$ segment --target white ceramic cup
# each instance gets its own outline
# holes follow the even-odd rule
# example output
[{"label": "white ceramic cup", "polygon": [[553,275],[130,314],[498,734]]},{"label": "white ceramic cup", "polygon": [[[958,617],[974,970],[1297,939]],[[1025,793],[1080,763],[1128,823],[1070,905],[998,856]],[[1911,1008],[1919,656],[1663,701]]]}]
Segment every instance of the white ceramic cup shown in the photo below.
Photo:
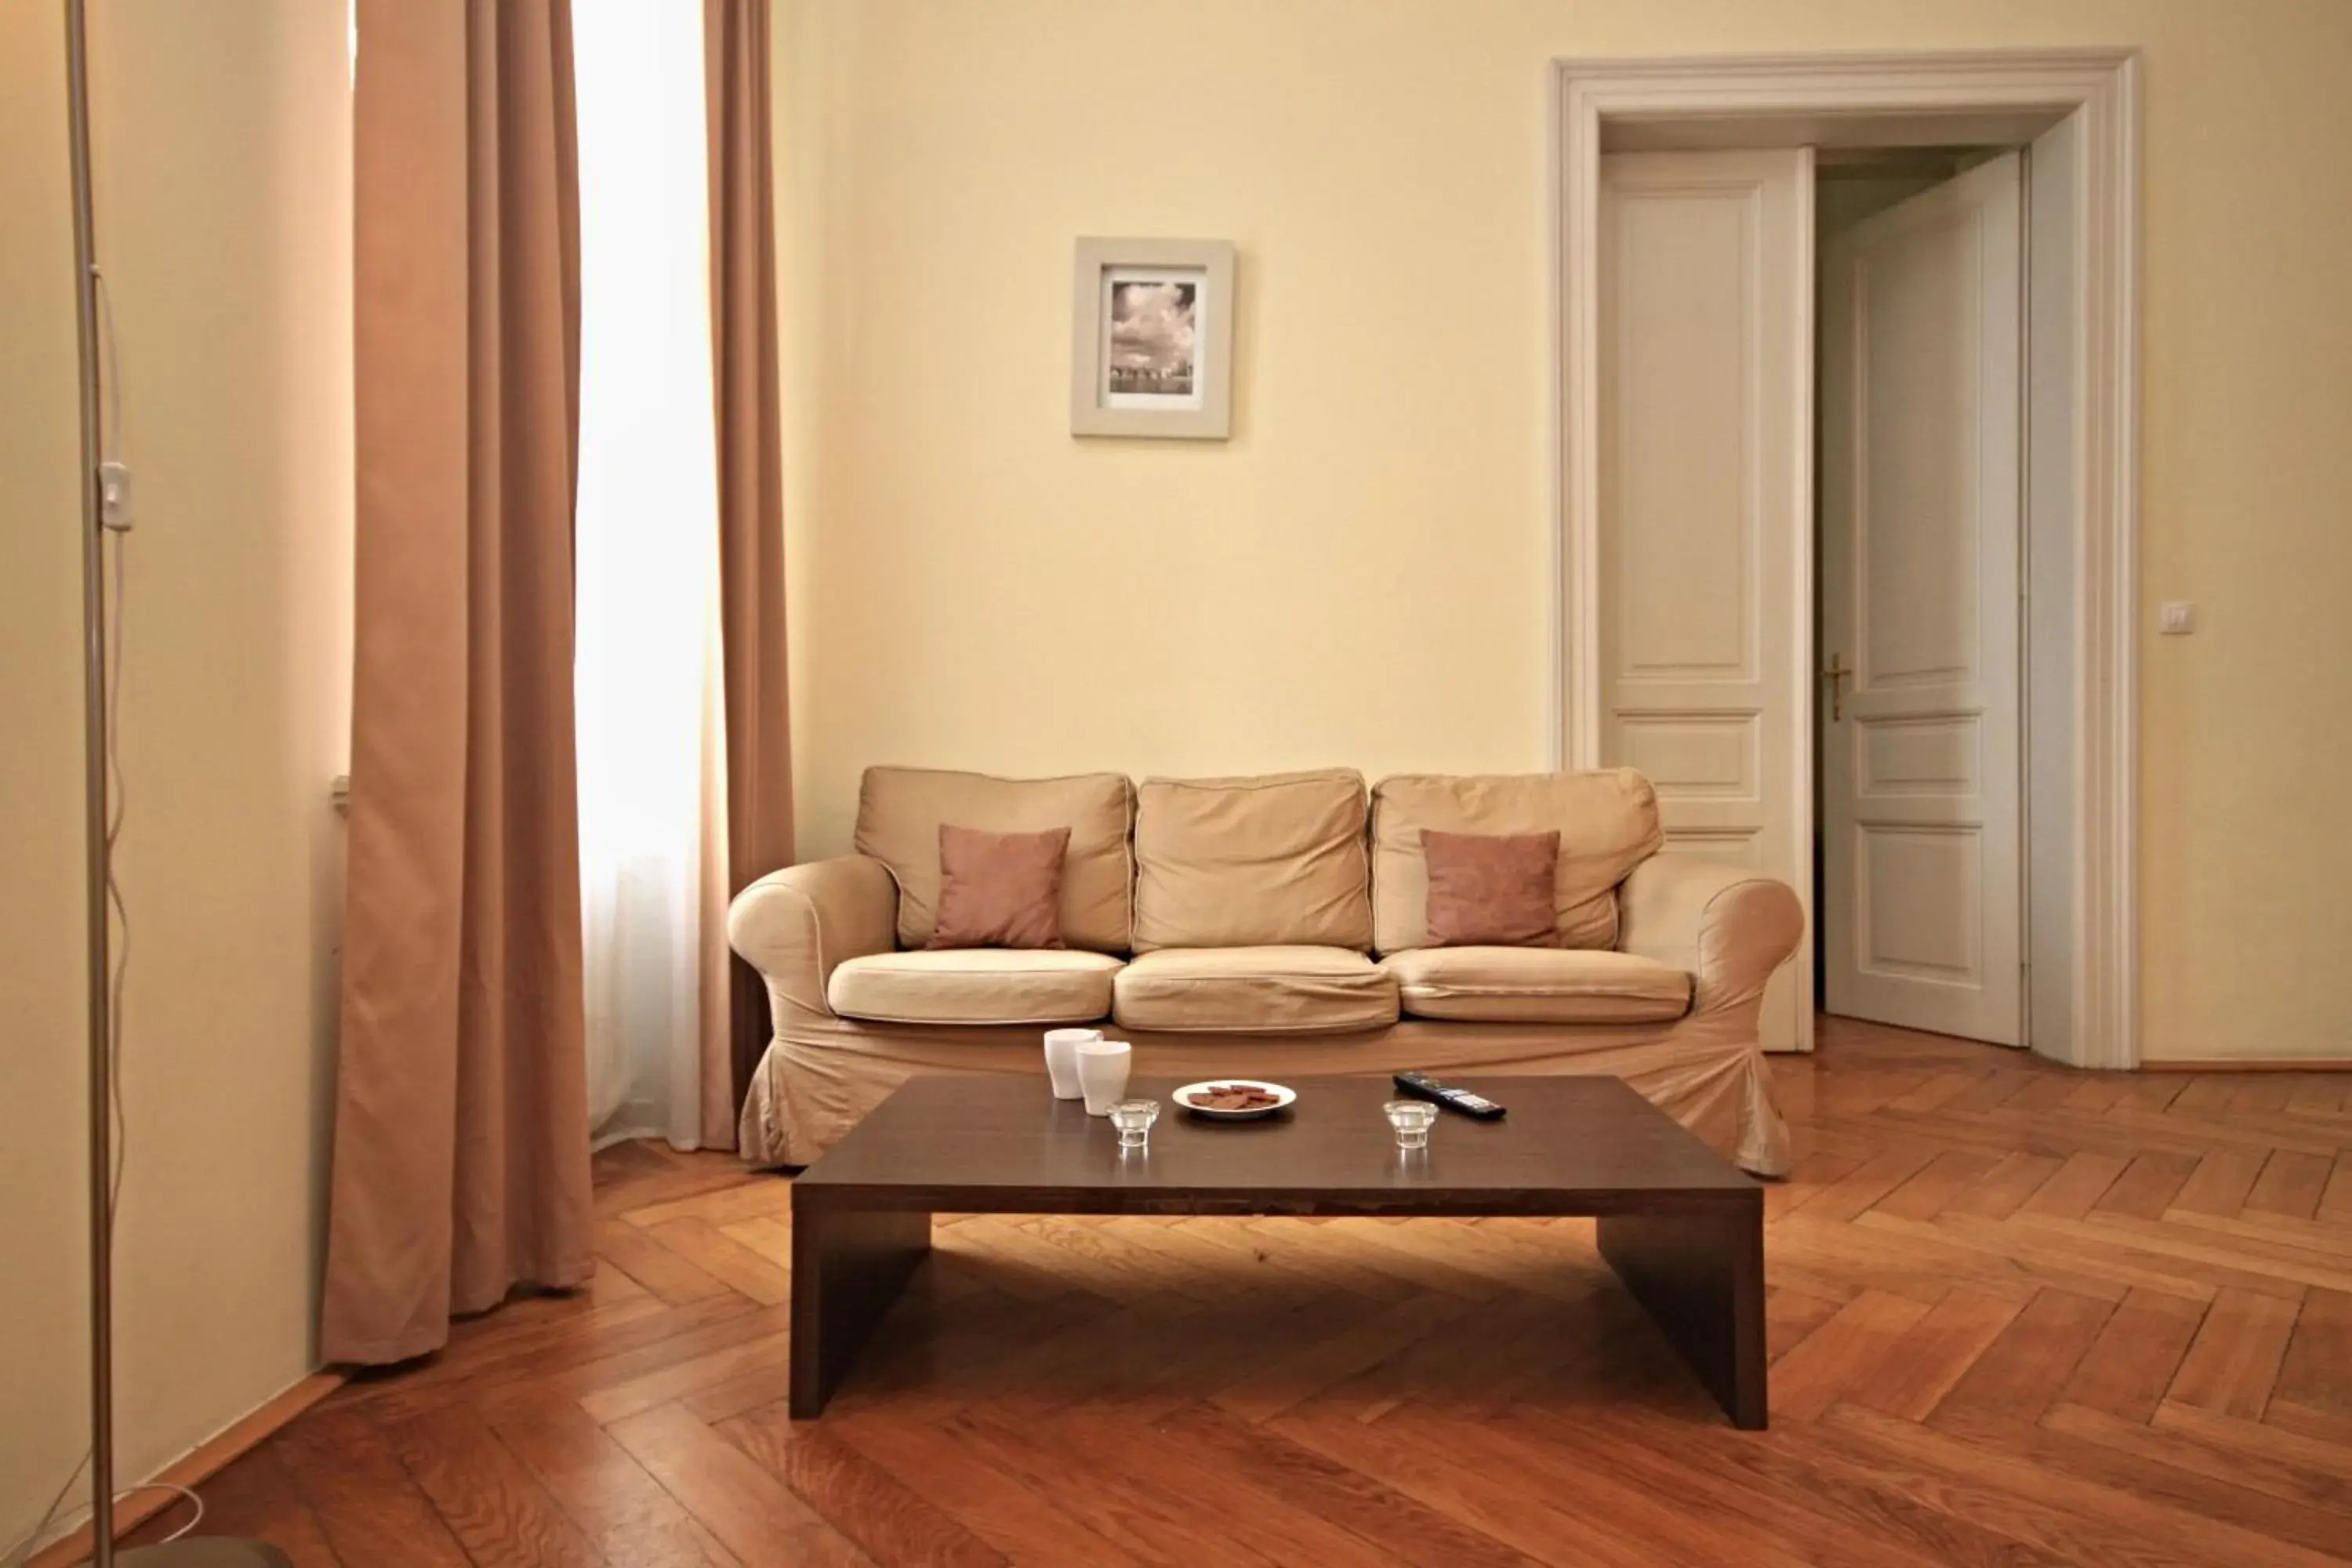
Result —
[{"label": "white ceramic cup", "polygon": [[1079,1099],[1082,1093],[1077,1069],[1076,1052],[1080,1044],[1103,1038],[1101,1030],[1090,1028],[1056,1028],[1044,1034],[1044,1053],[1053,1097],[1063,1100]]},{"label": "white ceramic cup", "polygon": [[1131,1046],[1127,1042],[1097,1038],[1079,1044],[1076,1048],[1077,1074],[1087,1114],[1107,1117],[1112,1106],[1125,1099],[1131,1066]]}]

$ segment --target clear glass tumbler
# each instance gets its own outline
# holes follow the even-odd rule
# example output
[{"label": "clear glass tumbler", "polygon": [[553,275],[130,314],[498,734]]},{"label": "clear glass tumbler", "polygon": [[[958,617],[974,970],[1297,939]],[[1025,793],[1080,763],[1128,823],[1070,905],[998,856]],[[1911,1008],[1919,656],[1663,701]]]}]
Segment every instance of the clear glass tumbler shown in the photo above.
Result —
[{"label": "clear glass tumbler", "polygon": [[1160,1114],[1160,1102],[1150,1100],[1130,1100],[1118,1102],[1109,1109],[1109,1117],[1118,1134],[1120,1149],[1142,1149],[1147,1147],[1150,1130]]},{"label": "clear glass tumbler", "polygon": [[1412,1100],[1386,1101],[1383,1110],[1393,1131],[1398,1148],[1408,1151],[1424,1149],[1428,1146],[1430,1128],[1438,1115],[1438,1109],[1428,1102]]}]

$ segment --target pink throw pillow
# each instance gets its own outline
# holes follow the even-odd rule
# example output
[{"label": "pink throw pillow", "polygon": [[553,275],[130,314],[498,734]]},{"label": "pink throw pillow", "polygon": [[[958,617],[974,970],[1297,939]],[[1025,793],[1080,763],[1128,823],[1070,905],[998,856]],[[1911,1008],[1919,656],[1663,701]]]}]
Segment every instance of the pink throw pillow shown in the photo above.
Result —
[{"label": "pink throw pillow", "polygon": [[1423,829],[1422,837],[1428,882],[1425,920],[1433,946],[1486,945],[1556,946],[1558,923],[1555,891],[1559,837],[1558,831],[1509,835],[1465,834]]},{"label": "pink throw pillow", "polygon": [[935,929],[926,946],[931,950],[989,947],[1039,949],[1062,947],[1058,911],[1059,884],[1070,830],[1066,827],[1034,833],[1003,834],[942,824],[939,830],[941,884]]}]

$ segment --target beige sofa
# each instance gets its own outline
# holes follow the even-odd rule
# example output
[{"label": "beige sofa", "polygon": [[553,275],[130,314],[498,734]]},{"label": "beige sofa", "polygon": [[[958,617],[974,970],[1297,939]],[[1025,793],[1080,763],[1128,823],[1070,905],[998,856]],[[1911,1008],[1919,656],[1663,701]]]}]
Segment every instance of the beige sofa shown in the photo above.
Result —
[{"label": "beige sofa", "polygon": [[[1469,1083],[1505,1075],[1599,1074],[1619,1076],[1750,1172],[1785,1174],[1790,1152],[1756,1037],[1766,980],[1798,945],[1802,910],[1788,886],[1748,871],[1666,855],[1650,784],[1633,771],[1509,776],[1391,776],[1369,792],[1354,772],[1133,784],[1117,773],[1023,782],[952,772],[875,767],[864,776],[853,855],[780,869],[744,890],[730,910],[731,944],[767,978],[776,1032],[742,1109],[740,1152],[764,1164],[811,1162],[909,1075],[937,1071],[1042,1072],[1041,1029],[1097,1023],[1134,1044],[1139,1074],[1179,1077],[1387,1074],[1413,1068]],[[1421,830],[1561,833],[1556,948],[1432,947],[1424,927]],[[943,823],[1009,833],[1070,827],[1061,892],[1062,951],[926,951],[939,899],[938,829]]]}]

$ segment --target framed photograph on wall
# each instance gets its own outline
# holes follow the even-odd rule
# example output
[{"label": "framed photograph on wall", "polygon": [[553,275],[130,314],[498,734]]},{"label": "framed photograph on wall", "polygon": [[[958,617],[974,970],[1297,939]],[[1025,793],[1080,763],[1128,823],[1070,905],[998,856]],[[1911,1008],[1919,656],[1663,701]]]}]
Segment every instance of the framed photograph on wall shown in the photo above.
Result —
[{"label": "framed photograph on wall", "polygon": [[1223,439],[1230,436],[1234,247],[1229,241],[1080,238],[1076,247],[1071,426],[1073,435]]}]

